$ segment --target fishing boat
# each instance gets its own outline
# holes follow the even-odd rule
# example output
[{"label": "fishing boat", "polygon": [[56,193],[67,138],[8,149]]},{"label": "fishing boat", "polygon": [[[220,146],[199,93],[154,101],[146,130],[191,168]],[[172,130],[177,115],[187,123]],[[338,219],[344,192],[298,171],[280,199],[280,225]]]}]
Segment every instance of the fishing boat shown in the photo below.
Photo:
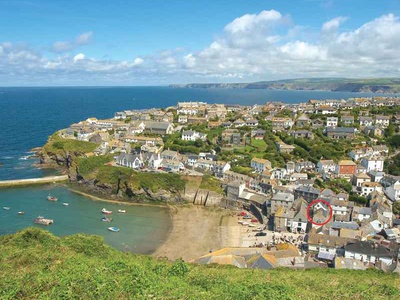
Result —
[{"label": "fishing boat", "polygon": [[47,197],[48,202],[49,201],[54,201],[52,202],[58,201],[58,198],[50,196],[50,193]]},{"label": "fishing boat", "polygon": [[109,211],[104,208],[103,208],[101,212],[104,214],[111,214],[112,212],[113,211]]},{"label": "fishing boat", "polygon": [[68,203],[63,203],[64,206],[68,206],[70,204]]},{"label": "fishing boat", "polygon": [[26,214],[22,211],[19,211],[18,214],[19,215],[23,215]]},{"label": "fishing boat", "polygon": [[35,220],[34,222],[37,224],[49,226],[47,225],[50,225],[54,223],[53,219],[45,219],[44,217],[40,216],[38,216]]},{"label": "fishing boat", "polygon": [[10,210],[10,207],[3,207],[4,210]]},{"label": "fishing boat", "polygon": [[126,213],[126,210],[119,209],[118,212],[121,213]]},{"label": "fishing boat", "polygon": [[112,218],[103,217],[101,220],[104,222],[111,222],[112,220]]},{"label": "fishing boat", "polygon": [[118,232],[121,230],[119,228],[115,227],[108,227],[108,230],[114,232]]}]

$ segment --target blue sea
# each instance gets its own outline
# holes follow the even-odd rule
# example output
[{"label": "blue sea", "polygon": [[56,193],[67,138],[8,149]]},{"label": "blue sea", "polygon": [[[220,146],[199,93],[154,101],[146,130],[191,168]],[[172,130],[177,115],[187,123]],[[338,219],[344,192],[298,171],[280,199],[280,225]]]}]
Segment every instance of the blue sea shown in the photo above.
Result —
[{"label": "blue sea", "polygon": [[[263,104],[268,101],[281,101],[289,103],[305,102],[311,99],[346,99],[351,97],[372,96],[373,94],[312,91],[281,91],[238,89],[196,89],[160,87],[58,87],[38,88],[0,88],[0,180],[40,177],[56,173],[56,171],[39,169],[34,165],[35,159],[29,157],[32,148],[44,145],[49,135],[60,129],[89,117],[104,118],[112,117],[116,111],[123,110],[173,106],[179,101],[203,101],[211,103],[240,104],[244,105]],[[33,225],[33,220],[39,215],[56,220],[54,224],[46,228],[58,235],[81,233],[97,234],[103,236],[106,242],[119,249],[140,253],[150,253],[158,247],[171,227],[171,221],[166,209],[149,207],[129,207],[129,212],[125,215],[116,215],[112,225],[120,227],[122,232],[114,233],[107,231],[107,224],[101,221],[100,209],[104,206],[115,211],[119,206],[95,202],[79,195],[74,194],[64,187],[48,185],[31,187],[0,189],[0,234],[12,233],[23,228]],[[60,201],[71,203],[67,208],[60,203],[50,203],[45,199],[48,193],[60,198]],[[17,211],[25,211],[26,215],[18,216]],[[10,210],[2,210],[3,206],[9,206]]]}]

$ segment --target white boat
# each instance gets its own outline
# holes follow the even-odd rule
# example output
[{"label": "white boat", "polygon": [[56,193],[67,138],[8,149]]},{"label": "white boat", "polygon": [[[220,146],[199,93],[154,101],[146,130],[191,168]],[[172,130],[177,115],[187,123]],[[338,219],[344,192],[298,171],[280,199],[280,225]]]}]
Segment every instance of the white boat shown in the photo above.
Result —
[{"label": "white boat", "polygon": [[22,211],[19,211],[18,214],[19,215],[23,215],[26,214]]},{"label": "white boat", "polygon": [[111,214],[112,212],[113,211],[109,211],[104,208],[103,208],[101,212],[104,214]]},{"label": "white boat", "polygon": [[247,225],[250,227],[256,227],[256,225],[252,224]]},{"label": "white boat", "polygon": [[119,228],[115,227],[108,227],[108,230],[114,232],[118,232],[121,230]]},{"label": "white boat", "polygon": [[40,216],[38,216],[35,220],[34,222],[37,224],[49,226],[47,225],[50,225],[54,223],[53,219],[45,219],[44,217]]},{"label": "white boat", "polygon": [[246,226],[251,225],[249,223],[245,222],[243,222],[242,225]]},{"label": "white boat", "polygon": [[126,213],[126,210],[119,209],[118,212],[121,213]]},{"label": "white boat", "polygon": [[68,203],[63,203],[64,206],[68,206],[70,204]]},{"label": "white boat", "polygon": [[48,202],[49,201],[54,201],[52,202],[58,201],[58,198],[50,196],[50,193],[47,197]]},{"label": "white boat", "polygon": [[4,210],[10,210],[10,207],[3,207]]}]

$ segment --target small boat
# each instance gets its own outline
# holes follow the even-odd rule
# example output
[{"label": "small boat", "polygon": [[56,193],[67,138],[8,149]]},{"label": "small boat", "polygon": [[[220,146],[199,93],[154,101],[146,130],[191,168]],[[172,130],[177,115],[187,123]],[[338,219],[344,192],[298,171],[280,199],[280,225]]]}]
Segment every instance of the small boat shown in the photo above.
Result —
[{"label": "small boat", "polygon": [[10,207],[3,207],[4,210],[10,210]]},{"label": "small boat", "polygon": [[101,212],[104,214],[111,214],[112,212],[113,211],[109,211],[104,208],[103,208]]},{"label": "small boat", "polygon": [[121,230],[119,228],[115,227],[108,227],[108,230],[114,232],[118,232]]},{"label": "small boat", "polygon": [[256,227],[256,225],[252,224],[247,225],[250,227]]},{"label": "small boat", "polygon": [[118,212],[119,213],[126,213],[126,210],[119,209]]},{"label": "small boat", "polygon": [[101,220],[104,222],[111,222],[112,220],[112,218],[103,217]]},{"label": "small boat", "polygon": [[47,197],[48,202],[49,201],[54,201],[52,202],[58,201],[58,198],[50,196],[49,194]]},{"label": "small boat", "polygon": [[37,224],[49,226],[47,225],[50,225],[54,223],[53,219],[45,219],[44,217],[40,216],[38,216],[35,220],[34,222]]},{"label": "small boat", "polygon": [[19,211],[18,214],[19,215],[23,215],[26,214],[22,211]]},{"label": "small boat", "polygon": [[63,203],[64,206],[68,206],[70,204],[68,203]]}]

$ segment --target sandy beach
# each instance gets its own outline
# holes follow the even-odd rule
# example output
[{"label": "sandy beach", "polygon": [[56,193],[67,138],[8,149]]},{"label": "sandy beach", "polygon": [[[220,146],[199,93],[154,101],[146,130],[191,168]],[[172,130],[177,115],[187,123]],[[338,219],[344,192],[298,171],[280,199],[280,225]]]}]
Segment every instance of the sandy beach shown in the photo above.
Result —
[{"label": "sandy beach", "polygon": [[226,210],[221,208],[211,208],[200,206],[188,205],[181,207],[170,207],[173,227],[164,244],[157,249],[153,255],[155,257],[166,257],[171,260],[181,258],[186,261],[190,261],[196,259],[212,250],[214,251],[227,246],[238,246],[240,243],[240,234],[241,228],[236,224],[235,219],[237,221],[236,213],[230,210]]}]

